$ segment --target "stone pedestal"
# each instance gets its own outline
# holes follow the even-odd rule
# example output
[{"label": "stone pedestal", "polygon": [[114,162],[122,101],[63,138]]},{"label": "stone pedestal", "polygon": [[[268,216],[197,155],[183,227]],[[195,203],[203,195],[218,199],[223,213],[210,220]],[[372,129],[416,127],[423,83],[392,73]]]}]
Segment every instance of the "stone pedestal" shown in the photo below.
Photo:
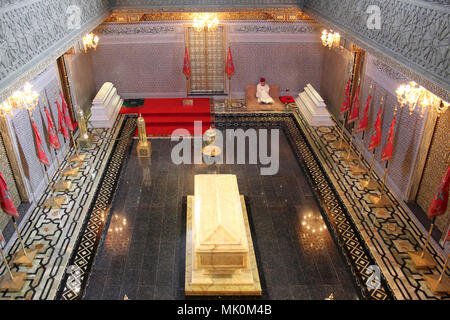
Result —
[{"label": "stone pedestal", "polygon": [[302,114],[306,119],[311,126],[335,126],[326,107],[324,101],[314,88],[309,84],[308,84],[300,94],[295,98],[296,104]]},{"label": "stone pedestal", "polygon": [[123,99],[117,94],[117,90],[111,82],[106,82],[99,91],[93,101],[91,111],[91,116],[90,121],[94,128],[110,128],[112,127],[121,108],[123,104]]},{"label": "stone pedestal", "polygon": [[239,192],[235,175],[212,175],[195,175],[195,196],[188,196],[186,262],[186,272],[185,295],[261,295],[261,288],[245,206]]}]

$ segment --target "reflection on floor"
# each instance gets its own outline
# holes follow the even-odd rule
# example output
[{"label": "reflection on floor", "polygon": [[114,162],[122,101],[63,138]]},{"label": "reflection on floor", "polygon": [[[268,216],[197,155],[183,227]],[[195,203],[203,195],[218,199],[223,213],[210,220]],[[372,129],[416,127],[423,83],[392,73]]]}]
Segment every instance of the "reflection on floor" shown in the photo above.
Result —
[{"label": "reflection on floor", "polygon": [[313,194],[285,136],[280,132],[280,172],[274,176],[260,176],[259,165],[174,165],[170,159],[171,147],[176,143],[161,139],[152,140],[153,151],[150,167],[146,168],[136,157],[135,142],[122,176],[113,205],[108,230],[103,244],[99,249],[86,291],[84,299],[123,299],[125,294],[131,299],[184,299],[185,219],[185,196],[194,193],[194,175],[204,173],[229,173],[237,175],[240,192],[246,196],[253,237],[263,291],[262,299],[323,299],[333,293],[336,299],[358,299],[358,293],[354,286],[351,274],[324,224]]}]

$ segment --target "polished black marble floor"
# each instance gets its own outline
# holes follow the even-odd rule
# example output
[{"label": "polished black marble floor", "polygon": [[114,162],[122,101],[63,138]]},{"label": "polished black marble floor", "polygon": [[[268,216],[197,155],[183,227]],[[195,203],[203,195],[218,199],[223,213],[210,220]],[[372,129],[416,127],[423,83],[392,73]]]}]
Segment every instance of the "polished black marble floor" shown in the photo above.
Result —
[{"label": "polished black marble floor", "polygon": [[125,294],[131,299],[184,299],[185,245],[185,216],[186,196],[194,194],[194,175],[206,173],[227,173],[237,175],[240,193],[245,195],[263,292],[262,299],[314,299],[323,300],[333,292],[335,299],[358,299],[358,293],[354,286],[351,274],[324,224],[314,196],[284,134],[280,130],[280,170],[275,176],[260,176],[260,165],[225,164],[221,165],[174,165],[171,160],[171,149],[176,143],[166,139],[152,139],[152,156],[150,161],[137,158],[135,140],[125,167],[114,199],[107,231],[97,253],[84,298],[89,299],[123,299]]}]

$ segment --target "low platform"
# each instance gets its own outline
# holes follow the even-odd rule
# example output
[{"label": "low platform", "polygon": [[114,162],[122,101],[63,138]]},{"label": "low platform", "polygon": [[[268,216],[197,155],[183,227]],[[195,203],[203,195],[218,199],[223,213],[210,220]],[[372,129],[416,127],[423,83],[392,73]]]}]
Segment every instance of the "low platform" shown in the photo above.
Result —
[{"label": "low platform", "polygon": [[143,105],[135,107],[123,107],[120,111],[121,114],[141,114],[146,123],[147,134],[153,136],[158,136],[162,135],[166,136],[171,135],[174,130],[179,129],[184,129],[188,130],[190,134],[194,135],[194,121],[202,121],[202,135],[211,125],[210,98],[193,98],[191,99],[181,98],[156,99],[145,99]]}]

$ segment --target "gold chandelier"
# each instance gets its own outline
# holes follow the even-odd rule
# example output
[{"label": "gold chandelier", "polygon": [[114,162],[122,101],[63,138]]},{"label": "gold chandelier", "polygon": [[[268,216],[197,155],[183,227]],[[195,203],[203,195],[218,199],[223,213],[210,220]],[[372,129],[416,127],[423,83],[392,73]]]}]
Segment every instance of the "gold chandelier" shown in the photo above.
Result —
[{"label": "gold chandelier", "polygon": [[322,44],[323,46],[328,47],[331,51],[331,49],[333,46],[338,47],[340,44],[340,34],[331,30],[329,32],[325,29],[326,30],[323,30],[321,38]]},{"label": "gold chandelier", "polygon": [[449,104],[427,90],[423,87],[414,82],[411,82],[406,85],[400,85],[396,91],[398,101],[401,107],[408,105],[410,112],[410,116],[417,107],[420,113],[420,117],[424,117],[422,116],[431,109],[433,113],[436,112],[438,117],[448,109]]},{"label": "gold chandelier", "polygon": [[85,54],[89,48],[93,48],[95,50],[99,42],[99,37],[93,33],[90,33],[83,37],[82,40],[84,48]]},{"label": "gold chandelier", "polygon": [[39,101],[39,93],[33,90],[32,91],[33,87],[30,83],[26,82],[23,90],[16,91],[7,99],[0,105],[0,110],[1,114],[6,115],[4,114],[12,115],[14,109],[26,109],[30,110],[34,109],[37,105]]},{"label": "gold chandelier", "polygon": [[194,26],[195,31],[199,32],[204,31],[212,31],[212,32],[216,31],[217,27],[218,27],[219,21],[216,14],[212,13],[204,13],[196,16],[194,19],[193,28]]}]

